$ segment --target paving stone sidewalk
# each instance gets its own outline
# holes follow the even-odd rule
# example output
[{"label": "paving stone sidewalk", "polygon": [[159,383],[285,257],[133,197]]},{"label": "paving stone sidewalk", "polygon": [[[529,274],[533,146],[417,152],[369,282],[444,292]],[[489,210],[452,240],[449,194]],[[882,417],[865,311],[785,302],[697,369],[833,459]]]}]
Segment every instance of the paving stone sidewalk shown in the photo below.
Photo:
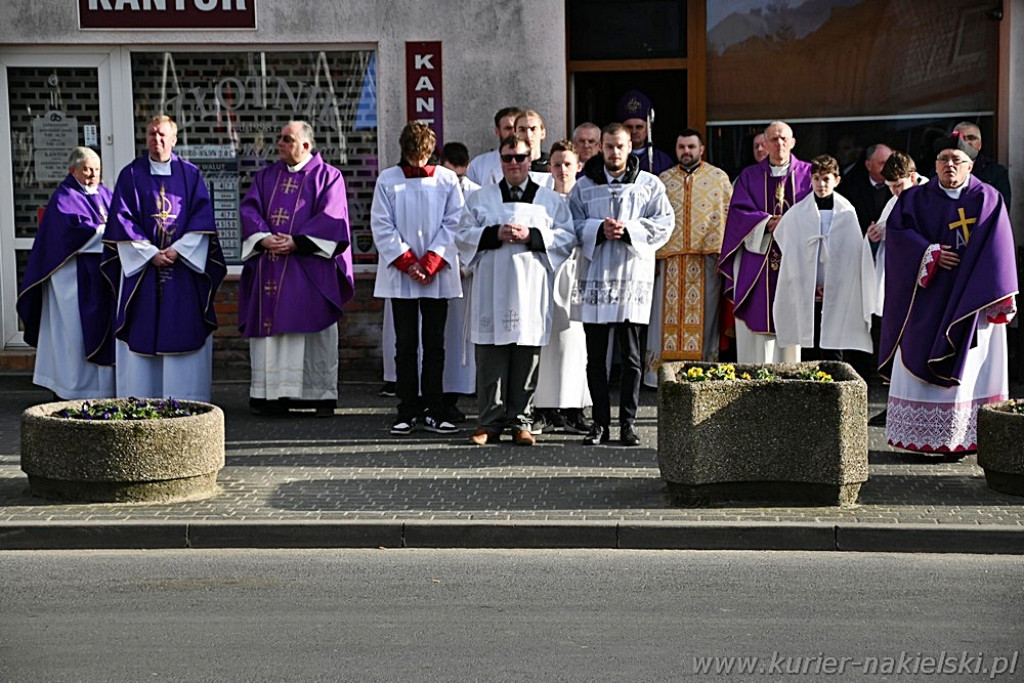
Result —
[{"label": "paving stone sidewalk", "polygon": [[[463,530],[488,525],[499,528],[561,529],[552,545],[588,544],[586,529],[615,528],[614,545],[625,546],[623,529],[673,529],[711,537],[693,544],[728,547],[728,529],[753,529],[776,535],[795,529],[821,530],[826,545],[835,542],[837,528],[884,535],[895,529],[912,529],[948,550],[976,531],[988,536],[978,547],[985,552],[1024,552],[1024,499],[989,491],[973,455],[957,463],[935,463],[887,448],[883,428],[870,428],[870,479],[861,489],[859,504],[853,507],[672,507],[664,494],[656,462],[656,395],[644,391],[638,422],[643,447],[584,446],[579,435],[544,434],[533,448],[516,447],[509,442],[478,448],[467,444],[471,421],[453,436],[417,432],[407,437],[388,434],[395,399],[377,396],[378,384],[343,384],[335,417],[254,417],[247,408],[247,382],[215,383],[214,400],[226,414],[226,466],[219,478],[222,490],[215,498],[169,505],[56,504],[29,496],[19,457],[19,415],[24,408],[50,399],[24,376],[2,376],[0,388],[0,547],[32,547],[31,536],[56,539],[36,545],[61,545],[61,537],[87,529],[159,528],[163,525],[245,529],[252,538],[274,539],[273,529],[305,529],[326,524],[339,528],[398,528],[403,544],[409,528],[428,523]],[[871,414],[881,409],[884,396],[881,386],[871,386]],[[472,414],[471,399],[463,399],[459,406]]]}]

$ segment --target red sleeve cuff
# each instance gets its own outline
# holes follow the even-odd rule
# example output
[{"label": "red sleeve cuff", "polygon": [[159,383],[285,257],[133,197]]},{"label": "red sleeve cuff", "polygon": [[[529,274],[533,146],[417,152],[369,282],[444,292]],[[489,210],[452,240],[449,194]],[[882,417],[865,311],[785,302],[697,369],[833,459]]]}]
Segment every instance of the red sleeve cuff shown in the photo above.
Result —
[{"label": "red sleeve cuff", "polygon": [[941,247],[938,245],[931,245],[925,255],[919,273],[919,285],[924,288],[927,287],[938,268],[938,257],[941,252]]},{"label": "red sleeve cuff", "polygon": [[432,276],[445,267],[447,264],[445,260],[437,254],[431,251],[427,251],[419,260],[420,265],[425,269],[430,276]]},{"label": "red sleeve cuff", "polygon": [[407,271],[409,267],[416,263],[417,261],[416,257],[412,250],[410,249],[393,261],[391,265],[393,266],[403,273]]}]

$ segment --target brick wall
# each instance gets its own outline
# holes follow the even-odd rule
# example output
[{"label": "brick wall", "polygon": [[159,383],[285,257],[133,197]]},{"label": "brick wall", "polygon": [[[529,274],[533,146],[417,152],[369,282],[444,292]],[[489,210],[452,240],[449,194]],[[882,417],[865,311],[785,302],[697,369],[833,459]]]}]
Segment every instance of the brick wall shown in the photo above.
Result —
[{"label": "brick wall", "polygon": [[[380,341],[383,307],[383,301],[373,297],[374,275],[368,273],[357,275],[355,297],[345,307],[343,317],[339,323],[339,374],[342,381],[379,381],[382,377],[382,367]],[[237,327],[237,300],[238,276],[228,276],[217,294],[215,305],[220,325],[214,337],[214,379],[247,379],[249,375],[248,341],[240,337]]]}]

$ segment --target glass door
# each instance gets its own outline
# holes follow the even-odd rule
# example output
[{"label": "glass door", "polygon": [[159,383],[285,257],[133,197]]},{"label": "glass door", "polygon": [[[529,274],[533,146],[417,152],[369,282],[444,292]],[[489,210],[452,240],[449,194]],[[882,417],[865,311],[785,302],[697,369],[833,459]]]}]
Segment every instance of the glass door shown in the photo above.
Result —
[{"label": "glass door", "polygon": [[63,47],[60,53],[20,51],[16,53],[0,51],[0,102],[0,163],[0,307],[4,349],[24,346],[15,303],[28,254],[33,245],[39,221],[50,195],[67,174],[69,154],[75,146],[89,146],[101,155],[104,184],[111,186],[116,179],[111,122],[111,55],[106,52],[71,53]]}]

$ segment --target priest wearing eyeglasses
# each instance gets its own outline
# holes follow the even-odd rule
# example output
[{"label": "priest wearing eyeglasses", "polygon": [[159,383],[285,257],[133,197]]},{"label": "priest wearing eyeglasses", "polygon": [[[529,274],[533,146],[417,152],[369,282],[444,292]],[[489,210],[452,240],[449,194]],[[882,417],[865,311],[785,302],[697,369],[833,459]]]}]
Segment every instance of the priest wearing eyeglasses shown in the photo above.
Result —
[{"label": "priest wearing eyeglasses", "polygon": [[978,406],[1008,398],[1006,325],[1016,313],[1015,296],[1018,290],[1012,232],[1004,200],[997,190],[971,175],[972,162],[956,132],[935,142],[936,181],[903,190],[886,222],[885,299],[879,357],[881,375],[890,380],[886,428],[889,445],[923,453],[959,457],[977,449],[976,424]]},{"label": "priest wearing eyeglasses", "polygon": [[250,408],[258,414],[279,414],[294,409],[314,409],[318,417],[333,416],[338,394],[338,323],[344,305],[354,294],[347,198],[344,179],[338,169],[326,163],[316,151],[313,128],[305,121],[291,121],[283,127],[278,140],[278,162],[258,172],[239,209],[243,232],[242,256],[244,263],[239,289],[239,328],[243,337],[249,338],[251,371]]},{"label": "priest wearing eyeglasses", "polygon": [[474,273],[469,306],[470,340],[475,344],[479,413],[478,430],[469,438],[476,446],[497,442],[505,428],[511,428],[514,444],[528,446],[536,442],[531,432],[540,348],[548,343],[552,324],[552,276],[576,244],[571,215],[561,196],[529,179],[530,147],[522,137],[512,136],[503,139],[499,150],[503,179],[496,184],[483,187],[468,198],[455,236],[461,260]]}]

